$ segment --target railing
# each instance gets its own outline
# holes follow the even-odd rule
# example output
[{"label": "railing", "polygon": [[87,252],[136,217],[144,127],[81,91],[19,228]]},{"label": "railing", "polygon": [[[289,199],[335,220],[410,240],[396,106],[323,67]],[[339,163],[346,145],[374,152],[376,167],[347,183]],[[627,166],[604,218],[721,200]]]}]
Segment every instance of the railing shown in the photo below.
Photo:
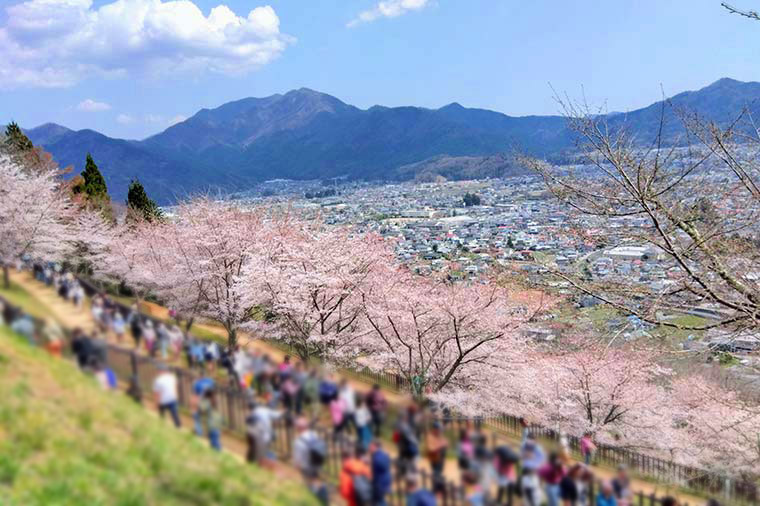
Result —
[{"label": "railing", "polygon": [[[151,392],[154,379],[158,373],[166,367],[162,362],[110,343],[104,343],[106,352],[105,361],[121,382],[128,382],[135,378],[142,391]],[[245,433],[249,397],[238,389],[230,387],[217,388],[217,398],[224,428],[235,436],[242,437]],[[335,440],[330,430],[317,426],[316,431],[327,443],[327,458],[322,470],[328,480],[335,483],[338,479],[342,466],[341,458],[344,451],[355,447],[356,442],[344,439]],[[294,439],[292,420],[285,418],[275,421],[274,436],[270,447],[279,460],[288,461],[292,456],[292,446]],[[168,368],[178,377],[178,404],[182,411],[189,412],[191,408],[192,385],[199,376],[195,371],[175,366]],[[466,498],[464,489],[448,480],[443,485],[438,502],[443,506],[466,506],[470,504]],[[394,462],[391,487],[388,499],[389,506],[406,506],[405,476],[397,471],[398,466]],[[660,506],[663,500],[654,494],[648,495],[637,493],[631,506]],[[420,470],[417,475],[423,488],[432,489],[433,476],[425,470]],[[596,506],[596,492],[592,481],[588,494],[588,506]],[[41,320],[34,320],[38,331],[45,325]],[[513,506],[514,495],[509,493],[507,506]],[[7,301],[0,297],[6,308],[11,308]],[[495,505],[494,500],[486,504]],[[687,502],[682,506],[689,506]]]},{"label": "railing", "polygon": [[[702,469],[684,465],[620,447],[599,443],[594,461],[610,466],[626,465],[630,470],[641,476],[676,485],[701,493],[713,495],[719,494],[727,500],[757,503],[760,499],[760,491],[756,483],[732,479],[726,476]],[[342,369],[344,373],[368,383],[377,383],[392,391],[403,393],[411,391],[409,383],[404,377],[392,372],[373,371],[367,368],[360,369]],[[488,427],[505,435],[520,437],[522,430],[519,417],[507,414],[483,418],[482,422]],[[534,424],[530,429],[538,437],[555,441],[559,439],[559,435],[556,431]],[[89,296],[102,293],[94,284],[84,279],[79,279]],[[580,438],[576,436],[567,436],[570,448],[576,455],[580,455]],[[272,345],[285,349],[281,342],[269,341]],[[144,319],[150,319],[156,322],[161,321],[153,316],[143,315]],[[123,311],[130,311],[124,304],[115,303]]]}]

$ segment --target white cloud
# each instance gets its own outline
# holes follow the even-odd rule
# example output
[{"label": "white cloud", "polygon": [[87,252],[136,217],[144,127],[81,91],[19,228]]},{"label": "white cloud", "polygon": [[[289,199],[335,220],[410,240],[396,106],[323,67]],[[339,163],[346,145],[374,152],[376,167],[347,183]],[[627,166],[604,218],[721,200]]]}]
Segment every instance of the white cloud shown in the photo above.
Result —
[{"label": "white cloud", "polygon": [[213,72],[227,74],[238,74],[248,72],[268,63],[278,57],[294,39],[280,32],[280,21],[272,6],[255,7],[246,17],[239,16],[224,5],[214,6],[207,17],[191,0],[117,0],[95,8],[91,0],[28,0],[6,8],[6,19],[0,23],[0,88],[27,87],[58,87],[71,86],[89,77],[157,77],[182,73]]},{"label": "white cloud", "polygon": [[420,10],[433,3],[428,0],[384,0],[379,2],[371,9],[359,13],[357,17],[351,20],[347,25],[349,27],[354,27],[360,24],[371,22],[381,18],[392,18],[400,16],[410,11]]},{"label": "white cloud", "polygon": [[124,125],[126,125],[134,123],[135,119],[131,115],[125,114],[121,113],[123,114],[119,114],[116,118],[117,123]]},{"label": "white cloud", "polygon": [[110,110],[111,106],[107,103],[103,102],[99,102],[88,98],[79,103],[76,108],[80,111],[89,112],[98,112]]}]

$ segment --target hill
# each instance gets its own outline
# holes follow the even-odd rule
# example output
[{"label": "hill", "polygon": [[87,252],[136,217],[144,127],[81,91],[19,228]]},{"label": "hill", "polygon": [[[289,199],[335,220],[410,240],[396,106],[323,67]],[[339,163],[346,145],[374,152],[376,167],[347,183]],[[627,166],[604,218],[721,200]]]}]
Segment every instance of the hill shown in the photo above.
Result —
[{"label": "hill", "polygon": [[[162,202],[209,189],[240,190],[255,182],[278,178],[299,179],[344,178],[371,180],[402,180],[430,174],[463,179],[484,172],[477,167],[488,166],[487,174],[502,172],[501,165],[493,161],[516,149],[538,156],[559,157],[575,148],[575,139],[561,116],[510,116],[489,110],[468,108],[456,103],[437,109],[376,106],[363,110],[323,93],[304,88],[264,98],[247,98],[200,111],[192,117],[140,142],[109,138],[90,130],[73,131],[51,124],[28,130],[29,137],[49,150],[63,166],[71,164],[80,171],[87,151],[94,155],[116,199],[123,200],[130,178],[139,176],[149,192]],[[684,108],[725,125],[746,105],[759,112],[760,83],[722,79],[700,90],[681,93],[669,99],[675,110]],[[608,115],[611,129],[626,128],[635,133],[642,142],[649,142],[658,130],[663,101],[635,111]],[[667,142],[679,143],[684,131],[670,108],[664,134]]]},{"label": "hill", "polygon": [[10,334],[6,327],[0,327],[0,456],[0,504],[31,506],[41,505],[232,505],[236,506],[313,505],[311,497],[304,487],[275,480],[268,472],[246,466],[227,455],[212,453],[204,442],[187,433],[181,433],[162,423],[124,396],[103,392],[92,379],[81,374],[73,364],[52,358]]}]

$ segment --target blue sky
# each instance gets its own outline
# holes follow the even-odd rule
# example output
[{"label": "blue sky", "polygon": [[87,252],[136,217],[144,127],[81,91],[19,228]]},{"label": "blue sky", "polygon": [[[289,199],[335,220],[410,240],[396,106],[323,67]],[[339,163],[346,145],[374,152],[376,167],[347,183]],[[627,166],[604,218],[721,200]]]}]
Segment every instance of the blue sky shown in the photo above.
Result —
[{"label": "blue sky", "polygon": [[[90,127],[112,136],[141,138],[165,129],[171,122],[234,99],[280,93],[303,86],[323,91],[362,108],[376,104],[438,107],[455,101],[467,106],[493,109],[512,115],[557,113],[551,88],[578,98],[582,92],[594,103],[606,101],[609,110],[623,111],[647,105],[665,94],[700,88],[722,77],[760,81],[760,24],[726,12],[717,0],[529,0],[269,0],[197,0],[171,3],[155,0],[0,0],[0,124],[12,119],[29,128],[50,120],[77,129]],[[751,7],[755,0],[735,0],[735,5]]]}]

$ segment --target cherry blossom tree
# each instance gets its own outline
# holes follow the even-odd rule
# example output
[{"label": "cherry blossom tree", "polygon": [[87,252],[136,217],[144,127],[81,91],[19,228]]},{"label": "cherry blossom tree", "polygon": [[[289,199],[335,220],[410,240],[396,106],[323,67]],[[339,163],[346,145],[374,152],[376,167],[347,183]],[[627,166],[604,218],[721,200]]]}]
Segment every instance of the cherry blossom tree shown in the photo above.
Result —
[{"label": "cherry blossom tree", "polygon": [[50,260],[60,258],[74,239],[76,231],[68,220],[73,211],[67,194],[63,189],[57,168],[49,165],[37,167],[27,167],[6,154],[0,152],[0,237],[0,261],[3,266],[5,287],[9,286],[8,268],[15,261],[26,255],[40,256]]},{"label": "cherry blossom tree", "polygon": [[671,401],[677,415],[676,422],[679,429],[688,437],[690,444],[684,446],[680,459],[688,463],[712,470],[729,473],[734,476],[746,476],[757,479],[757,471],[760,467],[760,404],[726,385],[700,374],[690,374],[679,377],[672,385]]},{"label": "cherry blossom tree", "polygon": [[269,321],[252,327],[269,332],[291,346],[303,361],[315,355],[336,362],[360,353],[360,339],[367,330],[367,322],[363,315],[362,296],[373,290],[379,281],[375,273],[382,267],[394,261],[393,253],[379,236],[358,234],[350,229],[327,227],[320,223],[297,222],[290,225],[291,234],[276,234],[281,240],[271,242],[269,252],[253,260],[245,276],[248,294],[266,305],[271,314]]},{"label": "cherry blossom tree", "polygon": [[149,237],[143,235],[148,257],[141,259],[141,266],[150,271],[154,290],[176,304],[180,309],[220,322],[227,331],[229,346],[237,344],[237,335],[241,325],[252,319],[252,300],[250,296],[244,298],[245,288],[241,282],[243,269],[249,259],[256,256],[256,251],[266,239],[267,228],[262,210],[242,208],[232,203],[213,201],[207,198],[201,198],[179,205],[175,218],[164,223],[143,226],[148,230]]},{"label": "cherry blossom tree", "polygon": [[688,444],[684,434],[679,432],[675,419],[676,414],[667,386],[673,374],[671,369],[661,364],[661,353],[655,350],[631,345],[605,342],[596,338],[570,339],[558,345],[535,347],[518,367],[512,367],[496,377],[502,393],[501,402],[508,404],[510,413],[523,417],[541,425],[578,436],[590,432],[597,441],[618,446],[650,451],[667,458],[675,458]]},{"label": "cherry blossom tree", "polygon": [[364,297],[365,317],[372,331],[365,340],[369,355],[365,363],[372,368],[395,371],[407,379],[415,396],[420,397],[426,393],[439,397],[445,402],[456,398],[477,395],[475,391],[490,388],[489,383],[493,379],[489,373],[494,366],[507,364],[519,359],[526,342],[519,330],[541,310],[548,306],[549,300],[538,296],[517,302],[506,290],[495,284],[469,283],[452,284],[421,277],[399,268],[394,271],[386,270],[383,276],[385,283],[379,284],[376,290]]}]

